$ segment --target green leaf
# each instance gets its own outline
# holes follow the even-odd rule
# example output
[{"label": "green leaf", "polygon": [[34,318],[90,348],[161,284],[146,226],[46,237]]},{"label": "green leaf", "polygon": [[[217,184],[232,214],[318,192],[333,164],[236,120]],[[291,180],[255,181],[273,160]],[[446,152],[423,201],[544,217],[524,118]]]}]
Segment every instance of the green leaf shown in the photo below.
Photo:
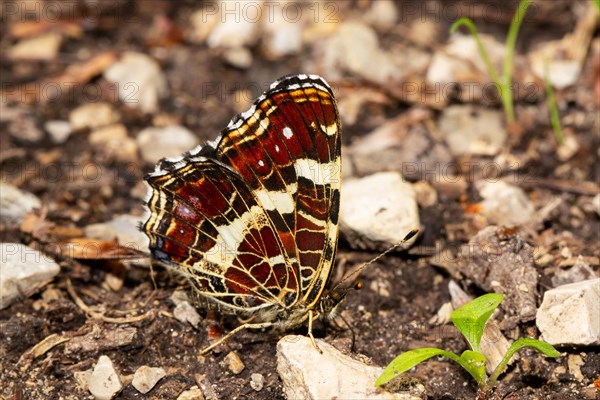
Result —
[{"label": "green leaf", "polygon": [[451,319],[453,323],[457,328],[465,337],[474,351],[480,352],[479,344],[487,321],[497,307],[502,301],[504,296],[500,294],[492,293],[479,297],[457,309],[451,314]]},{"label": "green leaf", "polygon": [[460,26],[465,26],[473,37],[476,43],[479,52],[485,64],[487,70],[492,80],[500,90],[502,83],[496,70],[493,66],[486,50],[478,35],[478,32],[474,23],[470,18],[466,17],[462,17],[454,22],[450,28],[450,32],[451,34],[455,33]]},{"label": "green leaf", "polygon": [[563,134],[559,116],[553,88],[549,80],[548,73],[548,61],[546,60],[544,67],[544,79],[546,91],[548,107],[549,109],[551,122],[556,139],[559,145],[562,145],[564,141],[564,136]]},{"label": "green leaf", "polygon": [[555,358],[560,356],[560,353],[550,344],[542,341],[530,338],[521,338],[512,343],[503,358],[490,377],[488,385],[491,386],[494,384],[498,377],[504,370],[509,361],[516,352],[524,348],[533,348],[549,357]]},{"label": "green leaf", "polygon": [[486,361],[486,357],[481,353],[469,350],[467,350],[462,353],[458,362],[464,369],[472,375],[477,382],[481,385],[485,384],[487,377],[485,370]]},{"label": "green leaf", "polygon": [[439,355],[444,356],[460,363],[459,358],[456,354],[437,348],[422,348],[409,351],[401,354],[397,357],[385,368],[383,372],[377,380],[375,384],[376,386],[380,386],[388,382],[398,375],[410,369],[416,365],[431,358]]},{"label": "green leaf", "polygon": [[513,107],[512,94],[512,78],[513,56],[519,30],[531,1],[529,0],[521,0],[510,24],[506,40],[504,61],[503,66],[502,89],[501,94],[508,122],[512,122],[515,120]]}]

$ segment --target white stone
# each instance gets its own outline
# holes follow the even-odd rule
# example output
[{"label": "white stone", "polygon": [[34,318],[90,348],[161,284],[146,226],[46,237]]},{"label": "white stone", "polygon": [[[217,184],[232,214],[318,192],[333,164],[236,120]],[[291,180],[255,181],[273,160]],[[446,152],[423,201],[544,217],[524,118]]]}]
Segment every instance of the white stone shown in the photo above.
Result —
[{"label": "white stone", "polygon": [[545,292],[542,303],[536,314],[536,324],[542,334],[542,339],[553,345],[586,345],[595,346],[600,345],[600,278],[560,286]]},{"label": "white stone", "polygon": [[178,290],[172,294],[171,299],[176,305],[175,309],[173,311],[173,316],[178,320],[183,323],[188,323],[197,329],[201,320],[201,318],[196,309],[196,308],[191,305],[185,292]]},{"label": "white stone", "polygon": [[580,149],[580,145],[575,135],[565,135],[563,143],[559,145],[557,149],[556,148],[556,153],[559,159],[564,162],[570,159],[577,154]]},{"label": "white stone", "polygon": [[[489,77],[488,71],[484,61],[477,47],[477,42],[473,36],[469,34],[458,33],[451,36],[446,47],[442,50],[447,54],[458,59],[466,60],[471,64],[475,65],[478,70],[484,73]],[[504,44],[495,39],[493,35],[479,34],[479,38],[487,52],[491,62],[497,71],[501,71],[502,64],[504,59],[505,49]]]},{"label": "white stone", "polygon": [[529,221],[533,216],[535,209],[532,203],[521,188],[511,185],[503,181],[492,181],[480,180],[475,183],[475,186],[484,200],[479,204],[482,210],[482,214],[487,218],[490,223],[502,226],[511,226],[523,224]]},{"label": "white stone", "polygon": [[273,11],[269,17],[262,20],[264,29],[263,42],[267,54],[272,57],[279,58],[287,55],[298,54],[302,48],[302,23],[293,20],[287,17],[288,9],[285,9],[289,3],[281,1],[273,3]]},{"label": "white stone", "polygon": [[112,124],[119,121],[120,117],[119,113],[113,109],[111,104],[104,102],[97,102],[95,103],[88,103],[80,106],[70,112],[69,117],[69,121],[72,129],[75,131],[83,129],[93,129]]},{"label": "white stone", "polygon": [[551,280],[552,286],[556,287],[571,283],[580,282],[597,277],[594,271],[581,255],[579,255],[576,260],[573,266],[569,268],[558,268]]},{"label": "white stone", "polygon": [[77,384],[81,390],[88,391],[88,383],[93,371],[93,369],[91,368],[83,371],[75,371],[74,370],[73,375]]},{"label": "white stone", "polygon": [[[434,54],[427,70],[426,77],[427,83],[434,85],[442,85],[442,87],[464,83],[469,85],[462,99],[466,102],[472,102],[481,98],[484,92],[484,85],[491,84],[491,78],[477,47],[477,43],[471,35],[458,33],[451,36],[445,46],[438,49]],[[504,45],[488,35],[480,34],[479,36],[487,52],[492,63],[499,72],[501,70],[504,54]]]},{"label": "white stone", "polygon": [[256,391],[261,391],[264,386],[264,382],[265,380],[263,374],[253,373],[251,376],[250,386]]},{"label": "white stone", "polygon": [[188,40],[194,43],[204,43],[204,42],[219,22],[220,16],[216,8],[215,4],[207,4],[206,6],[192,13],[190,17],[191,31],[186,32]]},{"label": "white stone", "polygon": [[436,84],[453,82],[454,78],[463,70],[465,70],[469,67],[463,61],[454,59],[442,51],[434,53],[426,75],[426,81],[432,84]]},{"label": "white stone", "polygon": [[[432,171],[443,175],[445,171],[451,171],[455,162],[446,145],[423,132],[427,129],[421,122],[414,121],[425,121],[433,118],[429,112],[421,109],[412,111],[386,121],[367,134],[353,141],[352,145],[343,151],[343,160],[350,160],[344,164],[343,173],[344,178],[348,176],[346,171],[351,169],[354,174],[364,176],[383,171],[401,171],[405,175],[410,174],[417,179],[431,179]],[[438,180],[436,175],[431,183],[435,186],[440,181],[450,181],[443,176]],[[451,181],[457,181],[453,177]],[[410,146],[405,145],[410,142]]]},{"label": "white stone", "polygon": [[276,30],[272,31],[270,36],[267,39],[266,43],[268,54],[277,57],[282,57],[288,55],[298,54],[302,48],[302,33],[301,26],[296,23],[287,23]]},{"label": "white stone", "polygon": [[[580,76],[584,59],[569,59],[568,57],[574,53],[571,49],[565,49],[566,41],[562,40],[547,41],[532,51],[528,53],[528,58],[529,64],[534,75],[542,81],[548,81],[554,88],[559,90],[564,89],[575,84]],[[577,44],[582,46],[582,42]],[[583,39],[579,36],[578,40]],[[565,56],[568,58],[559,58]]]},{"label": "white stone", "polygon": [[19,243],[0,243],[0,310],[12,304],[15,300],[23,296],[29,295],[53,279],[60,271],[59,265],[52,259],[46,255],[34,249]]},{"label": "white stone", "polygon": [[420,207],[429,207],[433,206],[438,203],[438,197],[436,189],[427,181],[419,181],[412,184],[413,188],[415,192],[417,201]]},{"label": "white stone", "polygon": [[150,57],[142,53],[128,52],[123,55],[121,59],[108,68],[104,73],[104,77],[117,85],[119,97],[124,104],[131,107],[136,108],[146,113],[154,112],[158,110],[159,100],[167,96],[169,92],[166,78],[162,72],[158,63]]},{"label": "white stone", "polygon": [[223,57],[226,62],[233,66],[241,69],[245,69],[249,68],[252,64],[253,59],[252,54],[246,47],[237,47],[235,48],[226,49],[223,54]]},{"label": "white stone", "polygon": [[119,376],[113,365],[112,360],[108,357],[104,355],[100,356],[96,365],[88,381],[88,388],[96,400],[111,400],[116,394],[120,392],[123,386]]},{"label": "white stone", "polygon": [[4,224],[19,224],[27,213],[36,208],[41,208],[41,202],[39,198],[28,192],[22,190],[12,185],[0,182],[0,221]]},{"label": "white stone", "polygon": [[[549,62],[548,71],[548,79],[553,87],[560,90],[570,86],[576,83],[581,72],[581,64],[579,61],[571,60],[553,60]],[[543,77],[545,65],[543,67],[538,64],[534,64],[533,67],[534,73],[539,77]]]},{"label": "white stone", "polygon": [[138,134],[137,141],[142,157],[146,162],[154,164],[163,158],[176,157],[180,157],[183,153],[192,149],[200,143],[197,137],[187,129],[181,126],[168,126],[166,127],[150,127],[145,129]]},{"label": "white stone", "polygon": [[357,235],[370,241],[384,243],[385,248],[400,242],[411,230],[420,228],[419,216],[415,193],[411,184],[405,182],[400,174],[396,172],[384,172],[371,175],[365,178],[344,180],[342,184],[340,212],[340,230],[350,237]]},{"label": "white stone", "polygon": [[366,15],[366,19],[375,29],[388,30],[396,26],[398,15],[398,11],[394,2],[390,0],[378,0],[371,3],[371,6]]},{"label": "white stone", "polygon": [[138,228],[139,223],[142,222],[142,217],[126,214],[116,216],[114,219],[102,223],[92,224],[85,227],[85,233],[88,238],[111,241],[117,238],[120,245],[132,248],[143,252],[147,252],[149,241],[148,237],[142,232]]},{"label": "white stone", "polygon": [[340,77],[340,70],[349,72],[367,80],[382,85],[389,84],[391,80],[399,80],[402,72],[400,66],[396,64],[391,56],[380,48],[376,32],[370,26],[354,21],[342,23],[335,35],[329,39],[326,45],[324,62],[327,75],[331,80]]},{"label": "white stone", "polygon": [[125,125],[119,123],[117,124],[110,125],[94,130],[89,136],[89,142],[96,147],[103,153],[120,161],[134,161],[137,157],[137,144],[135,140],[127,135],[127,130]]},{"label": "white stone", "polygon": [[451,152],[455,156],[466,154],[486,155],[489,156],[496,155],[502,149],[507,138],[507,132],[503,125],[503,114],[499,111],[471,105],[456,105],[445,108],[439,120],[439,128],[444,136]]},{"label": "white stone", "polygon": [[317,340],[317,344],[323,353],[319,353],[315,348],[308,337],[288,335],[281,339],[277,345],[277,370],[283,384],[285,396],[289,399],[368,399],[372,400],[381,399],[414,400],[420,398],[406,393],[390,393],[381,388],[375,387],[374,383],[382,372],[383,368],[367,365],[348,356],[343,354],[323,340]]},{"label": "white stone", "polygon": [[72,133],[72,129],[71,125],[68,121],[56,120],[51,120],[44,123],[44,129],[48,132],[53,143],[57,144],[61,144],[65,142]]},{"label": "white stone", "polygon": [[193,387],[181,393],[177,398],[177,400],[204,400],[205,398],[203,394],[201,389],[196,386],[193,386]]},{"label": "white stone", "polygon": [[596,213],[600,216],[600,194],[597,194],[592,200],[592,204],[594,209]]},{"label": "white stone", "polygon": [[[255,8],[259,13],[264,9],[258,3],[254,3],[256,7],[249,6],[245,7],[243,2],[229,2],[225,3],[220,3],[219,11],[222,11],[219,23],[211,31],[207,41],[209,47],[214,48],[220,47],[225,48],[239,47],[254,44],[257,38],[258,30],[260,23],[260,14],[257,18],[254,12]],[[232,12],[228,13],[226,9],[235,9],[237,6],[240,12]],[[241,11],[242,7],[248,12],[246,13]]]},{"label": "white stone", "polygon": [[14,60],[28,59],[31,60],[51,60],[55,58],[58,53],[62,40],[62,35],[57,32],[50,32],[45,34],[31,38],[23,39],[9,49],[7,52],[8,57]]},{"label": "white stone", "polygon": [[165,370],[162,368],[145,366],[145,365],[138,368],[135,373],[132,381],[132,385],[140,392],[144,394],[148,393],[166,374]]}]

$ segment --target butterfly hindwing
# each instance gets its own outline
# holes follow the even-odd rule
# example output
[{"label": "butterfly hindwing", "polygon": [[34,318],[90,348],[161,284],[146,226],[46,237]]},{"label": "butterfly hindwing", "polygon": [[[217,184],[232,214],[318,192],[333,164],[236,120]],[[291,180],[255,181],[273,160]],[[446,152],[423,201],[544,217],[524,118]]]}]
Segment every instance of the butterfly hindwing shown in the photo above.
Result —
[{"label": "butterfly hindwing", "polygon": [[233,307],[248,312],[255,308],[268,307],[279,303],[278,295],[286,289],[293,292],[297,287],[294,277],[289,274],[276,238],[277,232],[272,228],[264,211],[258,204],[251,191],[239,176],[213,160],[201,158],[187,159],[185,163],[176,163],[146,178],[152,189],[148,202],[151,213],[143,228],[150,236],[150,248],[155,259],[185,275],[199,291],[225,307]]}]

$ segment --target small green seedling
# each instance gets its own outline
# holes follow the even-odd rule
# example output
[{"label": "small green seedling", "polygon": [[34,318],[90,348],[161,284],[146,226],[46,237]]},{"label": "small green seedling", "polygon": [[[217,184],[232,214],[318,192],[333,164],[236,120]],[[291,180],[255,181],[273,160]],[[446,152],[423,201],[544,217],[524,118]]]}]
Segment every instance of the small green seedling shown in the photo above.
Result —
[{"label": "small green seedling", "polygon": [[490,393],[498,377],[504,370],[509,361],[516,352],[524,348],[534,348],[549,357],[557,358],[561,354],[550,344],[531,338],[521,338],[512,343],[501,361],[492,374],[488,377],[485,370],[486,358],[481,352],[480,343],[486,324],[493,312],[502,301],[505,296],[493,293],[484,295],[470,302],[455,310],[451,315],[452,322],[463,335],[472,349],[464,351],[460,356],[451,352],[436,348],[424,348],[412,350],[401,354],[388,365],[376,382],[376,386],[384,385],[398,375],[409,370],[416,365],[435,356],[444,356],[458,363],[476,380],[479,386],[479,399],[486,399]]},{"label": "small green seedling", "polygon": [[545,67],[545,71],[544,78],[548,105],[550,114],[551,122],[556,139],[559,145],[562,145],[564,141],[564,137],[559,117],[557,104],[555,98],[553,89],[548,76],[548,63],[546,60]]},{"label": "small green seedling", "polygon": [[465,25],[475,40],[479,51],[483,59],[489,74],[492,80],[498,89],[501,97],[507,121],[512,124],[515,120],[512,96],[512,71],[514,50],[518,33],[526,12],[530,4],[530,0],[521,0],[509,28],[505,46],[506,47],[503,65],[503,71],[502,80],[499,76],[498,73],[490,61],[488,54],[479,38],[477,30],[473,21],[469,18],[463,17],[454,22],[450,29],[450,33],[454,33],[461,26]]}]

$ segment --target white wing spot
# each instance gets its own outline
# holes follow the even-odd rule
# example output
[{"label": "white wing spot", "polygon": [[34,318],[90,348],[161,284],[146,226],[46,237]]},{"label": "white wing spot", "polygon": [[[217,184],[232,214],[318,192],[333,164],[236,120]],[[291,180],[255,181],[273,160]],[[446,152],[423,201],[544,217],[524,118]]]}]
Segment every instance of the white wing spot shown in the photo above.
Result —
[{"label": "white wing spot", "polygon": [[260,160],[259,159],[258,164],[260,167],[264,167],[265,164],[264,164],[263,160]]},{"label": "white wing spot", "polygon": [[280,151],[278,144],[277,146],[276,144],[274,148],[277,153]]},{"label": "white wing spot", "polygon": [[286,125],[283,130],[283,135],[288,139],[292,139],[290,138],[294,135],[293,134],[292,130],[288,127]]},{"label": "white wing spot", "polygon": [[255,196],[259,199],[260,203],[265,210],[277,210],[281,213],[292,213],[295,209],[295,203],[293,197],[294,194],[297,190],[297,184],[292,184],[287,186],[285,191],[269,191],[265,189],[257,190],[254,191]]},{"label": "white wing spot", "polygon": [[331,136],[335,135],[336,134],[338,130],[337,128],[337,124],[333,123],[333,124],[327,126],[323,125],[320,125],[321,129],[326,135]]}]

